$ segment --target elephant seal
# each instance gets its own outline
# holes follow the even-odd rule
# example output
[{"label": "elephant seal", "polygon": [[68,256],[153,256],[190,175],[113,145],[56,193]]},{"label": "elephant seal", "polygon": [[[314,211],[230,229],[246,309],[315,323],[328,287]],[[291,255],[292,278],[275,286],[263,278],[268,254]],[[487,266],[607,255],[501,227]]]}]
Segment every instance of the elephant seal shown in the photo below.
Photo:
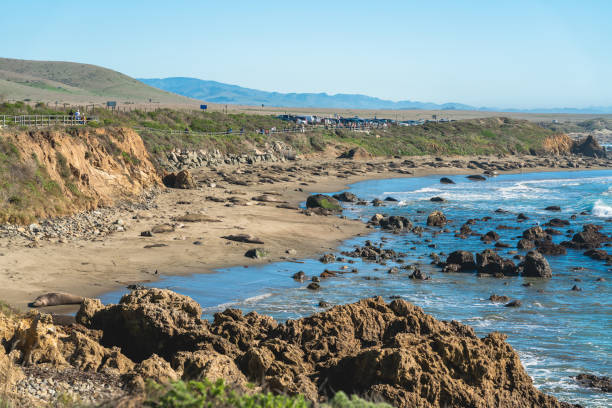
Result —
[{"label": "elephant seal", "polygon": [[53,306],[60,305],[81,304],[85,298],[67,293],[52,292],[38,297],[32,302],[27,306],[32,307],[36,307]]}]

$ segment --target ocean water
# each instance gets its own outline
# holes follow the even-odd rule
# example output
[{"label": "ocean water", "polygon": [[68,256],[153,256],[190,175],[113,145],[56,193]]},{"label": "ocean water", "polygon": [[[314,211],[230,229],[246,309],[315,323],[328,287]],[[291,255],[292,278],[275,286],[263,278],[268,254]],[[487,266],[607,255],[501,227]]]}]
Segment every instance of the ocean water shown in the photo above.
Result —
[{"label": "ocean water", "polygon": [[[228,307],[269,314],[281,321],[309,315],[322,310],[317,304],[322,300],[335,304],[347,303],[369,296],[401,296],[441,320],[456,320],[471,325],[480,336],[496,330],[507,334],[509,343],[518,351],[524,366],[538,388],[563,400],[591,407],[612,407],[612,395],[581,387],[570,377],[582,372],[603,375],[612,375],[612,269],[601,261],[592,260],[576,250],[568,249],[568,255],[546,256],[553,270],[553,279],[546,280],[518,277],[497,278],[477,276],[473,273],[446,274],[431,265],[430,253],[447,254],[458,249],[478,252],[494,246],[480,241],[478,237],[463,239],[454,237],[454,232],[469,218],[493,217],[489,222],[480,221],[470,227],[481,234],[494,229],[511,247],[498,252],[509,259],[523,230],[554,218],[570,219],[571,214],[577,216],[567,228],[556,228],[563,233],[552,238],[555,243],[571,239],[571,230],[580,231],[585,223],[602,224],[604,234],[612,233],[612,170],[571,172],[553,172],[501,175],[482,182],[471,181],[462,176],[450,176],[457,184],[445,185],[439,183],[440,176],[366,181],[351,185],[349,190],[364,199],[393,197],[400,201],[386,203],[385,207],[346,205],[345,216],[366,220],[376,213],[407,216],[416,225],[425,226],[427,214],[435,209],[441,209],[452,222],[448,227],[452,231],[434,236],[428,231],[420,238],[411,233],[393,234],[374,229],[369,235],[348,240],[336,251],[350,250],[368,240],[383,242],[384,247],[406,253],[406,264],[416,264],[433,279],[426,281],[414,281],[408,278],[409,270],[396,275],[386,273],[394,264],[384,266],[355,259],[355,264],[339,263],[324,264],[312,259],[224,269],[213,274],[167,277],[148,286],[169,288],[192,297],[203,306],[206,319]],[[320,291],[314,293],[306,289],[306,283],[293,282],[292,275],[301,270],[309,276],[319,275],[324,269],[338,270],[345,265],[357,268],[359,273],[323,280]],[[522,301],[521,308],[506,308],[487,300],[494,293]],[[122,293],[104,295],[103,302],[117,302]],[[497,225],[520,226],[518,230],[496,230]],[[562,212],[544,211],[550,205],[560,205]],[[515,217],[522,212],[530,218],[519,224]],[[428,200],[435,196],[444,197],[448,202],[436,203]],[[598,277],[606,278],[604,282],[595,282]],[[571,291],[576,284],[582,291]],[[532,286],[522,286],[531,281]]]}]

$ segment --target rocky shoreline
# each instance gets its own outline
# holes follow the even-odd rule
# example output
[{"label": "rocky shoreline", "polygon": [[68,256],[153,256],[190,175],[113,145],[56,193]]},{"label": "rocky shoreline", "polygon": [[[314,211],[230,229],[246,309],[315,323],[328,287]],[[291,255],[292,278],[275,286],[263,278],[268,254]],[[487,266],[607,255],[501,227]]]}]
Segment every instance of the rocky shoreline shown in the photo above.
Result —
[{"label": "rocky shoreline", "polygon": [[98,301],[87,299],[80,308],[75,323],[67,326],[56,326],[48,315],[36,313],[9,318],[0,315],[0,358],[12,365],[15,375],[11,391],[23,398],[33,396],[44,401],[52,401],[54,395],[61,392],[75,393],[97,403],[123,397],[140,398],[146,378],[164,382],[180,379],[220,378],[250,393],[247,383],[252,382],[278,393],[301,394],[313,402],[323,402],[339,390],[385,400],[399,407],[439,407],[443,406],[508,407],[526,406],[549,407],[572,407],[537,390],[522,366],[517,353],[506,343],[503,335],[494,332],[480,339],[470,327],[454,321],[444,322],[427,315],[419,308],[401,299],[387,303],[381,298],[365,299],[353,304],[338,306],[312,316],[280,324],[269,317],[252,312],[245,315],[235,308],[216,314],[213,323],[200,319],[202,308],[192,299],[167,290],[135,290],[122,298],[119,304],[104,306]]}]

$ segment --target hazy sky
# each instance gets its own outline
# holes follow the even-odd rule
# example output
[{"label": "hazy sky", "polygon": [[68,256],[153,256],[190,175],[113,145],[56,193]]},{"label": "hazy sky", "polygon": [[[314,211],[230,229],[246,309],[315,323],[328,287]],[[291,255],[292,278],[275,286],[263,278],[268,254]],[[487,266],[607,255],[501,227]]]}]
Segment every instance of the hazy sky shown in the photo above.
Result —
[{"label": "hazy sky", "polygon": [[434,102],[459,102],[473,105],[522,108],[612,106],[612,1],[465,0],[433,1],[252,1],[115,1],[3,0],[0,15],[0,36],[3,40],[0,56],[13,58],[74,61],[104,66],[137,77],[187,76],[220,81],[269,91],[294,92],[359,93],[393,100],[405,99]]}]

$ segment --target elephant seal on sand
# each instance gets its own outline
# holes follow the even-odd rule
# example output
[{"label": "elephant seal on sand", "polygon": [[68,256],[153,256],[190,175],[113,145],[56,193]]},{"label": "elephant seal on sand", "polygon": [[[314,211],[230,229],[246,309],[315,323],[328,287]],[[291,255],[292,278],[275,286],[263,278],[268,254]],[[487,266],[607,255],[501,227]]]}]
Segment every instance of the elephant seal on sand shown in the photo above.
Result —
[{"label": "elephant seal on sand", "polygon": [[85,298],[67,293],[55,293],[48,293],[44,295],[38,297],[32,302],[27,306],[31,307],[35,307],[54,306],[58,305],[81,304]]}]

